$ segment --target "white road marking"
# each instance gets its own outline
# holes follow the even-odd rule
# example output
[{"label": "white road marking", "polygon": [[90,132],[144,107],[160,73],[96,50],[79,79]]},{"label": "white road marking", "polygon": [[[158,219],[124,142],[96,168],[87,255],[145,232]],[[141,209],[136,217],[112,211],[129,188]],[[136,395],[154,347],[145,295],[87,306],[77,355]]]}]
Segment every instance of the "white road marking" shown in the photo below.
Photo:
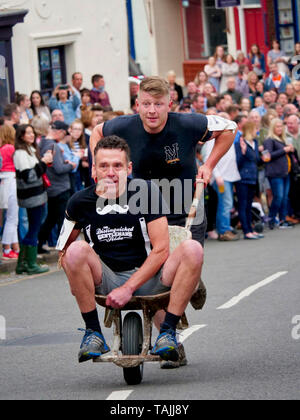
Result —
[{"label": "white road marking", "polygon": [[[196,325],[192,326],[187,329],[180,332],[180,337],[179,341],[182,343],[191,335],[195,332],[202,328],[206,327],[208,325],[203,324],[201,325]],[[133,391],[134,390],[124,390],[120,391],[116,391],[111,393],[106,399],[107,400],[126,400]],[[154,362],[152,363],[156,363],[158,362]]]},{"label": "white road marking", "polygon": [[258,289],[272,282],[282,276],[287,274],[288,272],[289,271],[284,271],[282,272],[278,272],[255,284],[249,287],[243,291],[238,295],[234,297],[224,304],[217,308],[218,309],[228,309],[239,303],[241,300],[249,296],[253,293]]},{"label": "white road marking", "polygon": [[203,325],[196,325],[192,326],[187,329],[180,332],[179,337],[179,342],[183,343],[187,338],[195,332],[202,328],[206,327],[207,325],[205,324],[201,324]]},{"label": "white road marking", "polygon": [[126,400],[133,391],[134,390],[124,390],[120,391],[116,391],[111,393],[106,399],[107,400]]}]

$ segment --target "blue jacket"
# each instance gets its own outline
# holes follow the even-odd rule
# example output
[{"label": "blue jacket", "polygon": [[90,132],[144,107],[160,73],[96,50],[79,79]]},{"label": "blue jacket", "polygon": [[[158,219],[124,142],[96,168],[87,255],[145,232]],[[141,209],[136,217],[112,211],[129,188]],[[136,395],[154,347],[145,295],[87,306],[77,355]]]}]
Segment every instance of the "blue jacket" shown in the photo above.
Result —
[{"label": "blue jacket", "polygon": [[280,84],[278,88],[276,88],[276,87],[272,79],[272,74],[266,79],[264,87],[264,90],[267,91],[271,89],[277,89],[278,92],[278,93],[282,93],[286,91],[286,85],[290,83],[291,81],[289,77],[285,74],[284,73],[280,73],[282,77],[281,83]]},{"label": "blue jacket", "polygon": [[[259,59],[260,65],[262,67],[260,67],[264,74],[266,72],[265,59],[264,54],[262,53]],[[250,59],[251,58],[249,57],[250,60],[251,62],[252,66],[255,62],[255,58],[254,56]]]},{"label": "blue jacket", "polygon": [[270,152],[271,157],[271,161],[266,163],[265,170],[266,176],[273,178],[275,177],[284,178],[288,176],[288,161],[286,152],[284,150],[285,144],[275,139],[267,138],[264,142],[264,148]]},{"label": "blue jacket", "polygon": [[241,178],[242,183],[255,185],[257,183],[258,175],[258,166],[261,162],[258,147],[258,142],[254,139],[255,149],[253,149],[250,145],[246,143],[247,145],[247,150],[245,155],[243,154],[241,149],[240,142],[235,143],[236,155],[237,163]]}]

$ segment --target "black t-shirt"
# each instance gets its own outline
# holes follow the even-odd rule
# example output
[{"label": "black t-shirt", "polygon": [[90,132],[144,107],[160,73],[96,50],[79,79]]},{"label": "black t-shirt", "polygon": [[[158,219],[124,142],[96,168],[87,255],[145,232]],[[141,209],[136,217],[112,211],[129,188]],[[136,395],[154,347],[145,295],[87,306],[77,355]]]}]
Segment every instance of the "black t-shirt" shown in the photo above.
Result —
[{"label": "black t-shirt", "polygon": [[[127,188],[124,194],[115,200],[107,200],[97,196],[94,185],[74,194],[68,203],[66,211],[66,219],[76,222],[75,229],[83,230],[85,239],[100,257],[104,263],[110,267],[114,272],[118,272],[130,270],[141,266],[144,262],[151,250],[151,246],[147,232],[147,224],[152,221],[160,218],[164,216],[165,202],[164,204],[161,195],[155,185],[148,181],[140,180],[135,180],[138,184],[139,188],[135,188],[132,192],[128,186],[130,181],[128,179]],[[158,202],[155,211],[151,211],[151,206],[153,203],[153,195]]]},{"label": "black t-shirt", "polygon": [[190,194],[185,194],[185,187],[190,186],[193,188],[197,171],[195,152],[196,145],[200,141],[204,142],[211,138],[212,133],[207,130],[207,117],[201,114],[191,114],[169,113],[168,119],[165,127],[159,134],[150,134],[145,131],[142,121],[139,115],[127,116],[122,116],[109,121],[105,122],[103,129],[103,135],[107,136],[115,134],[127,141],[131,151],[131,159],[133,163],[133,176],[139,178],[150,180],[159,180],[166,179],[169,181],[176,179],[180,180],[182,187],[182,194],[175,194],[175,189],[171,190],[170,198],[164,196],[170,209],[171,215],[167,218],[172,220],[172,214],[179,214],[177,210],[175,212],[176,202],[179,198],[183,202],[185,197],[191,197],[189,203],[185,203],[181,216],[186,214],[191,203],[194,190],[190,191]]}]

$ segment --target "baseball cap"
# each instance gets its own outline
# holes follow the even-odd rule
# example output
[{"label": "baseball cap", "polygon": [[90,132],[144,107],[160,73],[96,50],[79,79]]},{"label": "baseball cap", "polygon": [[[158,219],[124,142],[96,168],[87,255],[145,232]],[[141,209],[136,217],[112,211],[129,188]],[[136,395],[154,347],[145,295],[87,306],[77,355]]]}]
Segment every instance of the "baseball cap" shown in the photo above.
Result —
[{"label": "baseball cap", "polygon": [[67,124],[62,121],[57,121],[53,122],[51,126],[53,128],[51,129],[58,130],[63,130],[67,132],[69,128],[69,126]]}]

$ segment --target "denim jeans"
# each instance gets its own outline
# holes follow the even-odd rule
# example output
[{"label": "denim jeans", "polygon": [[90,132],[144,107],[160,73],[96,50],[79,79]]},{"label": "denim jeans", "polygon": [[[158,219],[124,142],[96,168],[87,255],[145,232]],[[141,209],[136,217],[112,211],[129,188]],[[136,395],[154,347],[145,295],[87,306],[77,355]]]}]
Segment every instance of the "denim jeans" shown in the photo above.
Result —
[{"label": "denim jeans", "polygon": [[23,245],[33,246],[37,246],[38,240],[38,236],[44,216],[46,209],[45,205],[41,205],[41,206],[25,209],[27,210],[28,224],[28,231],[22,242]]},{"label": "denim jeans", "polygon": [[273,198],[270,208],[269,215],[272,223],[275,223],[275,219],[278,213],[280,221],[284,221],[288,213],[288,200],[290,185],[290,180],[289,176],[284,178],[280,177],[276,178],[269,178],[270,185],[272,190]]},{"label": "denim jeans", "polygon": [[217,213],[216,218],[216,226],[217,232],[221,235],[227,231],[231,230],[231,211],[233,207],[233,182],[224,181],[224,193],[220,193],[218,186],[216,182],[213,183],[213,187],[217,193],[218,197]]},{"label": "denim jeans", "polygon": [[28,221],[27,212],[25,208],[19,208],[19,223],[18,227],[19,241],[21,244],[28,231]]},{"label": "denim jeans", "polygon": [[238,203],[238,208],[239,220],[240,220],[243,232],[245,235],[253,231],[251,224],[252,224],[252,214],[251,212],[252,208],[252,204],[255,194],[256,189],[256,185],[248,184],[240,182],[235,183],[236,190]]}]

